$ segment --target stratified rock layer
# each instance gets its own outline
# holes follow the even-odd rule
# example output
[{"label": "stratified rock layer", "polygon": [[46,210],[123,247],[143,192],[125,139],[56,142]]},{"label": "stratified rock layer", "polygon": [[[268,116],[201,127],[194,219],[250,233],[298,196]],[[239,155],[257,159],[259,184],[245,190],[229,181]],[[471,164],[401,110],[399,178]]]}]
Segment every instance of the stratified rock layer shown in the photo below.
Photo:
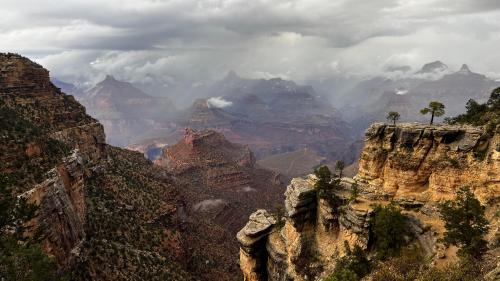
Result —
[{"label": "stratified rock layer", "polygon": [[436,200],[451,197],[459,186],[467,185],[474,189],[479,198],[485,202],[497,196],[500,192],[500,138],[498,134],[491,136],[481,127],[443,125],[401,124],[394,126],[379,123],[372,125],[365,133],[365,145],[359,161],[359,171],[355,179],[372,187],[373,191],[399,199],[423,201]]},{"label": "stratified rock layer", "polygon": [[273,229],[277,221],[274,217],[265,210],[258,210],[251,214],[248,223],[237,234],[237,239],[240,244],[240,265],[244,274],[244,279],[250,281],[262,281],[267,280],[267,273],[266,266],[267,254],[265,247],[267,236]]},{"label": "stratified rock layer", "polygon": [[249,170],[253,169],[255,164],[254,156],[248,147],[242,145],[234,144],[226,140],[224,136],[217,132],[210,130],[200,132],[190,129],[186,129],[184,137],[180,142],[166,149],[161,157],[157,160],[157,164],[165,167],[176,174],[191,173],[194,171],[200,172],[206,186],[219,189],[228,189],[251,185],[252,179]]}]

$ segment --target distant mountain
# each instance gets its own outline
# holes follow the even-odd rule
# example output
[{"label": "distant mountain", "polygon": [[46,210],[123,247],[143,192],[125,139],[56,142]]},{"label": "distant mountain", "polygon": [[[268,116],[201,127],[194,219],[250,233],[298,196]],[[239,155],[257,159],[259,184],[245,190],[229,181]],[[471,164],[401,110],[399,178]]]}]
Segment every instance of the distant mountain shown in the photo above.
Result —
[{"label": "distant mountain", "polygon": [[472,98],[482,102],[486,101],[492,90],[500,85],[500,83],[489,78],[482,74],[472,72],[465,63],[458,71],[445,75],[440,79],[433,81],[425,81],[414,88],[410,90],[410,94],[416,98],[422,104],[426,104],[430,100],[437,100],[443,102],[447,109],[448,116],[457,115],[464,111],[464,105],[468,100]]},{"label": "distant mountain", "polygon": [[117,80],[109,74],[105,79],[86,92],[80,100],[86,107],[89,114],[96,118],[104,125],[108,141],[115,145],[124,146],[139,140],[160,135],[171,131],[174,126],[171,122],[172,118],[177,114],[177,110],[171,101],[167,98],[150,96],[135,87],[130,83]]},{"label": "distant mountain", "polygon": [[423,66],[416,74],[433,73],[445,71],[448,69],[448,66],[440,61],[433,61],[435,62],[428,63]]},{"label": "distant mountain", "polygon": [[63,92],[73,96],[78,99],[82,98],[84,95],[84,91],[80,89],[73,84],[62,81],[56,78],[51,78],[51,82]]},{"label": "distant mountain", "polygon": [[[446,105],[446,116],[453,116],[463,112],[465,103],[471,98],[484,102],[493,89],[500,86],[500,83],[489,78],[482,74],[472,72],[468,66],[464,64],[459,70],[454,72],[449,69],[447,65],[439,61],[435,61],[423,65],[421,69],[412,75],[399,78],[389,78],[380,76],[360,81],[352,86],[331,94],[333,100],[345,119],[355,131],[361,134],[368,125],[375,121],[384,121],[388,111],[398,111],[401,115],[401,120],[408,121],[423,121],[427,119],[418,112],[432,100],[440,101]],[[327,96],[329,92],[323,92],[323,95]]]}]

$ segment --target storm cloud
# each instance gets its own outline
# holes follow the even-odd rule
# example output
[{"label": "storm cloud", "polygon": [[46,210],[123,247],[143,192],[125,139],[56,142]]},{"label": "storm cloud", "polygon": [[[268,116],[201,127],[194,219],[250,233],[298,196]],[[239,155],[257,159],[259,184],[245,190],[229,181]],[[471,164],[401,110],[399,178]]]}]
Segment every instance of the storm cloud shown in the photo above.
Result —
[{"label": "storm cloud", "polygon": [[494,0],[257,0],[142,0],[79,0],[58,1],[48,0],[3,0],[0,6],[0,50],[21,53],[41,63],[55,76],[75,83],[94,82],[109,74],[130,82],[147,83],[153,80],[166,86],[184,83],[202,83],[219,78],[232,69],[246,77],[279,77],[297,80],[322,79],[337,75],[376,75],[387,69],[409,66],[415,70],[427,61],[441,60],[453,68],[457,68],[463,63],[469,64],[473,70],[485,73],[493,77],[500,77],[500,54],[497,50],[500,45],[500,1]]}]

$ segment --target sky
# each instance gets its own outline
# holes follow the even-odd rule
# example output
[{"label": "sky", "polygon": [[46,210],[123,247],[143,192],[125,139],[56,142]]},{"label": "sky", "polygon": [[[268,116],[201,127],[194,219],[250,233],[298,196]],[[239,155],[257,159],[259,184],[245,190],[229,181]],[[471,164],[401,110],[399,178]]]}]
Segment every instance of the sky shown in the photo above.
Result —
[{"label": "sky", "polygon": [[42,64],[51,71],[51,75],[73,83],[94,83],[108,74],[129,82],[144,83],[154,81],[167,85],[186,83],[205,83],[222,77],[230,70],[234,70],[242,76],[254,78],[278,77],[300,81],[350,75],[370,76],[383,74],[384,70],[406,65],[416,71],[426,62],[441,60],[453,69],[458,69],[462,63],[467,63],[473,71],[480,72],[494,78],[500,78],[500,1],[495,0],[250,0],[55,0],[0,0],[0,51],[20,53]]}]

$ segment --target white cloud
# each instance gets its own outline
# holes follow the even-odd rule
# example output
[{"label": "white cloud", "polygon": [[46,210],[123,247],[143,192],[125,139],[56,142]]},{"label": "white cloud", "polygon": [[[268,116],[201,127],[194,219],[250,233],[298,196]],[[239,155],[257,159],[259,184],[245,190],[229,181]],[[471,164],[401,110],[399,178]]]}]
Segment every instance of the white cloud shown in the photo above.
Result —
[{"label": "white cloud", "polygon": [[221,97],[212,97],[207,100],[207,103],[209,107],[220,108],[225,108],[233,105],[233,103],[224,99]]}]

